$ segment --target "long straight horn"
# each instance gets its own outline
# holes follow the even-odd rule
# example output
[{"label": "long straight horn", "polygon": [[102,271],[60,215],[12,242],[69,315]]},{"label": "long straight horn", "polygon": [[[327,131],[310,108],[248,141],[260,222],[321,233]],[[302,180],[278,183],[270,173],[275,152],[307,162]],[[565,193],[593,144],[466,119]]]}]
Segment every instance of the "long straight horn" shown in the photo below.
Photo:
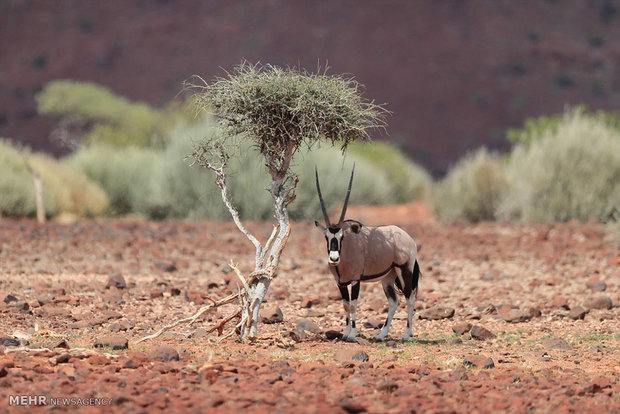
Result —
[{"label": "long straight horn", "polygon": [[315,167],[316,185],[319,198],[321,207],[326,225],[329,227],[331,226],[324,202],[321,192],[319,181],[318,172],[318,170],[316,166]]},{"label": "long straight horn", "polygon": [[355,163],[354,163],[350,179],[346,196],[344,203],[342,212],[339,220],[339,224],[343,222],[345,217],[349,198],[351,191],[354,174],[355,167]]}]

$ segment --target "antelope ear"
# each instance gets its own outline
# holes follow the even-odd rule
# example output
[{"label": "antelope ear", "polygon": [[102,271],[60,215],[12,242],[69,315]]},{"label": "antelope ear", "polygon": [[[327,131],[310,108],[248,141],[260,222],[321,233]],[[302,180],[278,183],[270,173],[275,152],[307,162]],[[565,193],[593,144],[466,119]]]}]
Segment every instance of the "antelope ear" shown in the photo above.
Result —
[{"label": "antelope ear", "polygon": [[319,228],[323,231],[324,231],[327,229],[317,221],[313,222],[315,223],[315,226]]},{"label": "antelope ear", "polygon": [[354,221],[347,221],[348,227],[347,225],[347,230],[357,234],[359,233],[362,227],[362,225],[360,222]]}]

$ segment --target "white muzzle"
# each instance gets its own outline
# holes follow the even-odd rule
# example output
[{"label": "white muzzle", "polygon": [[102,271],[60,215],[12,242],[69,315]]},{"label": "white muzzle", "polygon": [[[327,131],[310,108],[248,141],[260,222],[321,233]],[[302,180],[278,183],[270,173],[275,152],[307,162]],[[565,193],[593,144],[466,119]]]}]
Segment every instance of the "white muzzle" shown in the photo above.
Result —
[{"label": "white muzzle", "polygon": [[329,257],[328,262],[330,265],[334,265],[338,264],[340,260],[339,253],[338,251],[330,251],[329,253]]}]

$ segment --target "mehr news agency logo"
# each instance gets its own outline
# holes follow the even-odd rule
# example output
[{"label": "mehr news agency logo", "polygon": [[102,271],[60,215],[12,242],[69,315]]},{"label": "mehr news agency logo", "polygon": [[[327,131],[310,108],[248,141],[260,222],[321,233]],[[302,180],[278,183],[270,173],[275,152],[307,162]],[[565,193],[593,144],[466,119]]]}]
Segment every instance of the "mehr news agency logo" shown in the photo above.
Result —
[{"label": "mehr news agency logo", "polygon": [[9,395],[9,405],[12,406],[108,406],[112,405],[112,398],[88,397],[52,397],[45,395]]}]

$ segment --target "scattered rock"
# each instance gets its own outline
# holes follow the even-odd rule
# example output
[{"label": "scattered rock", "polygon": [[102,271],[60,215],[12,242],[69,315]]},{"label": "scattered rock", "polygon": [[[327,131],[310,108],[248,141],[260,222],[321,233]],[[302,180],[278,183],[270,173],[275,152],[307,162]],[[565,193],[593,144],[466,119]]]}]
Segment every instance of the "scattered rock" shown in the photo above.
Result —
[{"label": "scattered rock", "polygon": [[351,414],[355,414],[360,413],[368,411],[367,410],[363,405],[357,402],[350,400],[343,400],[345,401],[341,401],[340,406],[346,412]]},{"label": "scattered rock", "polygon": [[391,379],[389,379],[382,381],[377,387],[377,391],[382,392],[388,393],[390,394],[397,390],[399,386],[398,386],[397,382]]},{"label": "scattered rock", "polygon": [[114,335],[106,336],[97,338],[94,344],[94,348],[103,348],[108,347],[114,350],[120,350],[128,348],[128,342],[127,338],[120,336]]},{"label": "scattered rock", "polygon": [[150,292],[149,297],[152,299],[159,298],[163,297],[163,293],[161,289],[152,289]]},{"label": "scattered rock", "polygon": [[173,272],[177,271],[177,267],[175,262],[173,261],[156,261],[154,265],[156,269],[166,272]]},{"label": "scattered rock", "polygon": [[11,294],[8,294],[4,299],[4,303],[8,304],[12,302],[18,302],[18,298],[15,296]]},{"label": "scattered rock", "polygon": [[594,277],[589,280],[586,284],[587,287],[592,290],[601,292],[605,291],[607,287],[606,283],[597,278]]},{"label": "scattered rock", "polygon": [[530,318],[540,317],[542,314],[541,310],[540,308],[536,306],[531,306],[533,307],[528,307],[525,312],[530,316]]},{"label": "scattered rock", "polygon": [[38,302],[40,306],[42,306],[52,302],[55,298],[55,296],[51,294],[47,294],[43,293],[45,294],[40,294],[37,298],[37,302]]},{"label": "scattered rock", "polygon": [[494,368],[494,361],[490,358],[486,356],[482,355],[473,355],[466,357],[463,361],[463,365],[467,367],[474,367],[478,368],[487,369]]},{"label": "scattered rock", "polygon": [[269,324],[279,323],[283,322],[283,314],[281,309],[276,305],[265,305],[261,307],[260,314],[260,319],[262,323]]},{"label": "scattered rock", "polygon": [[530,315],[525,313],[518,309],[511,309],[511,310],[501,316],[501,320],[502,319],[507,322],[512,323],[516,323],[523,322],[527,321],[531,319]]},{"label": "scattered rock", "polygon": [[473,339],[484,340],[495,338],[496,336],[494,333],[487,329],[483,327],[478,325],[474,325],[471,329],[470,333]]},{"label": "scattered rock", "polygon": [[369,356],[365,351],[353,348],[345,348],[337,351],[334,355],[334,359],[340,362],[349,362],[354,361],[361,362],[365,362],[369,360]]},{"label": "scattered rock", "polygon": [[297,323],[297,328],[298,330],[307,331],[315,334],[319,334],[323,331],[322,330],[317,324],[312,321],[305,319],[299,319]]},{"label": "scattered rock", "polygon": [[452,328],[453,332],[458,333],[456,334],[462,335],[470,331],[471,327],[472,329],[472,324],[468,322],[459,322],[452,326]]},{"label": "scattered rock", "polygon": [[612,300],[607,296],[599,296],[595,298],[592,298],[585,303],[585,306],[592,309],[611,309],[613,305]]},{"label": "scattered rock", "polygon": [[580,306],[577,306],[572,308],[568,314],[568,317],[575,320],[582,319],[584,319],[586,314],[588,313],[588,310]]},{"label": "scattered rock", "polygon": [[311,308],[312,306],[320,304],[322,301],[321,297],[317,295],[310,295],[312,296],[307,296],[302,299],[301,306],[303,308]]},{"label": "scattered rock", "polygon": [[446,308],[434,307],[424,311],[420,313],[420,318],[428,320],[438,320],[451,318],[454,316],[455,310],[452,308]]},{"label": "scattered rock", "polygon": [[112,287],[114,287],[118,289],[126,289],[127,287],[126,281],[121,273],[112,273],[108,275],[108,281],[106,287],[108,289]]},{"label": "scattered rock", "polygon": [[379,319],[369,319],[364,322],[363,325],[364,328],[373,329],[379,329],[383,327],[384,323],[384,321]]},{"label": "scattered rock", "polygon": [[548,338],[544,340],[543,339],[542,344],[543,346],[548,349],[552,349],[569,350],[573,348],[564,340],[560,338]]},{"label": "scattered rock", "polygon": [[332,330],[327,330],[329,331],[325,332],[326,339],[331,340],[337,339],[341,339],[343,335],[341,332],[336,331]]},{"label": "scattered rock", "polygon": [[8,337],[0,337],[0,346],[11,347],[15,347],[20,346],[20,341],[16,339]]},{"label": "scattered rock", "polygon": [[179,361],[180,359],[179,353],[170,345],[160,345],[153,350],[147,354],[148,359],[152,361],[161,361],[165,362],[174,361]]},{"label": "scattered rock", "polygon": [[52,346],[52,348],[59,348],[68,349],[70,348],[66,339],[61,339]]},{"label": "scattered rock", "polygon": [[551,306],[555,308],[562,308],[568,310],[569,308],[567,300],[562,296],[557,295],[552,298],[551,302]]}]

